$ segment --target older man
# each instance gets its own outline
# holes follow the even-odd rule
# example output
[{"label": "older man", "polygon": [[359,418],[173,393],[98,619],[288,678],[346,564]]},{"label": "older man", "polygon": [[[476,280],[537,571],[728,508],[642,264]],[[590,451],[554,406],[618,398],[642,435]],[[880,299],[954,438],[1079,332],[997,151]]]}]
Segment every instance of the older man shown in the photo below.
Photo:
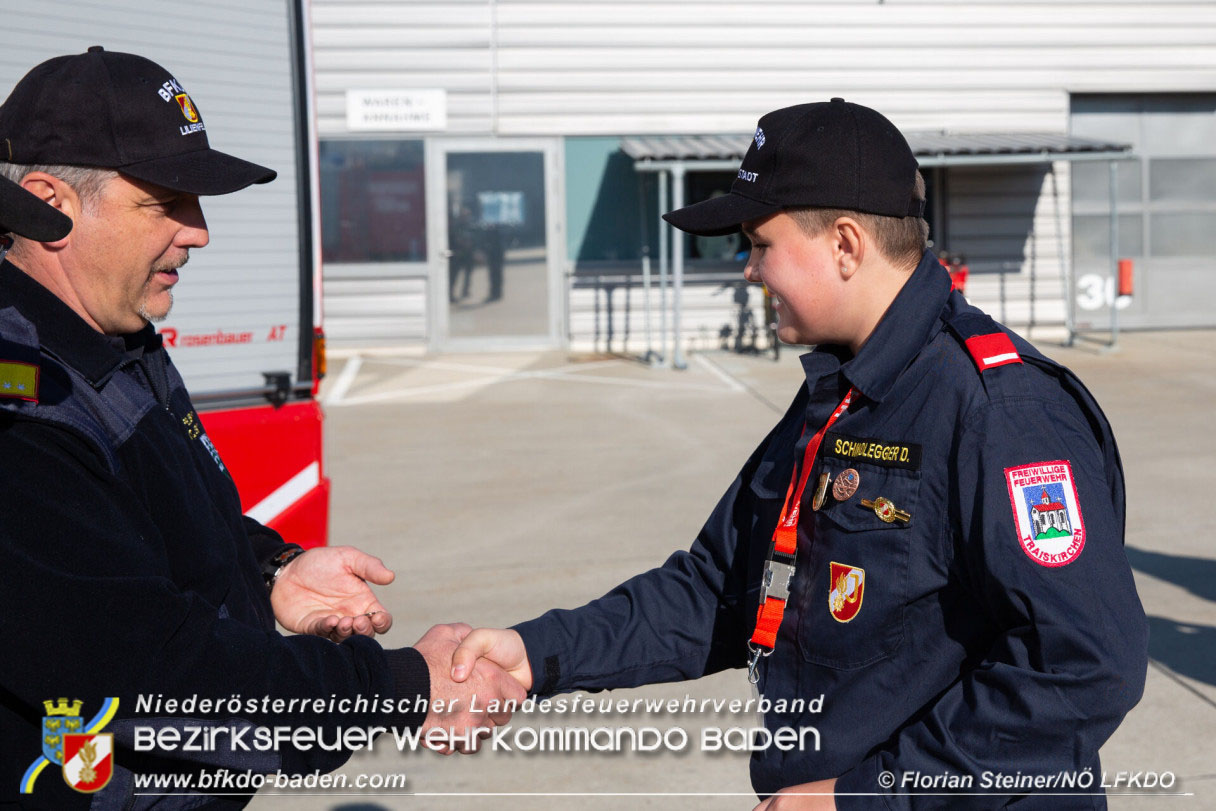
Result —
[{"label": "older man", "polygon": [[[134,791],[133,772],[196,772],[217,767],[264,772],[333,769],[347,754],[287,745],[264,753],[133,750],[134,726],[181,726],[180,713],[159,704],[136,716],[136,696],[231,698],[247,701],[188,713],[231,730],[283,725],[333,731],[350,726],[492,725],[493,719],[437,713],[426,699],[462,697],[470,688],[451,684],[446,663],[465,629],[435,627],[412,648],[385,650],[369,637],[388,629],[391,620],[366,583],[388,584],[394,576],[378,559],[347,547],[301,550],[241,514],[237,490],[202,427],[180,378],[150,323],[166,317],[188,252],[209,243],[199,196],[229,193],[274,179],[274,171],[212,149],[198,107],[173,75],[148,59],[93,47],[87,53],[50,59],[23,77],[0,109],[0,169],[40,201],[38,227],[21,230],[0,270],[0,462],[5,492],[0,504],[0,612],[5,648],[0,678],[0,740],[3,793],[32,792],[32,802],[58,807],[88,799],[56,776],[37,782],[40,748],[51,763],[66,759],[59,739],[41,727],[44,701],[79,698],[91,715],[109,697],[119,697],[119,711],[105,731],[115,733],[112,782],[102,768],[67,776],[77,790],[113,792],[118,803]],[[476,690],[484,697],[523,697],[517,683],[494,667],[485,667]],[[323,698],[327,705],[258,705],[265,698]],[[275,621],[301,636],[276,634]],[[48,227],[70,218],[72,229]]]}]

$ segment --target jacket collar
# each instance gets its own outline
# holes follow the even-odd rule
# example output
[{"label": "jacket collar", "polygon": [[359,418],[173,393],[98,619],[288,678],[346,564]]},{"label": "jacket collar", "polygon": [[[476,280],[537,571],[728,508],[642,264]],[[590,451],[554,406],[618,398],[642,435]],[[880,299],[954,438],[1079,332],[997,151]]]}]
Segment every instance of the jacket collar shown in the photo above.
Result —
[{"label": "jacket collar", "polygon": [[813,391],[817,377],[839,370],[854,388],[868,399],[877,403],[887,395],[901,373],[935,334],[940,315],[952,290],[949,275],[930,251],[926,252],[858,354],[850,359],[847,348],[825,344],[802,358],[803,366]]},{"label": "jacket collar", "polygon": [[101,388],[124,362],[148,349],[160,348],[161,340],[150,323],[136,333],[112,337],[97,331],[50,291],[10,262],[0,263],[0,309],[12,306],[35,326],[42,349],[79,372],[96,388]]}]

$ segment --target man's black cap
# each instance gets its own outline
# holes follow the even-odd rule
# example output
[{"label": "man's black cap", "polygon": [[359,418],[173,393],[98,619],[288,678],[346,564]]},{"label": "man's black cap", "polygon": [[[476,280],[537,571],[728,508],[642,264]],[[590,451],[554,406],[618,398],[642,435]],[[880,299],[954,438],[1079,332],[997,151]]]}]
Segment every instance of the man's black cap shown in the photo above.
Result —
[{"label": "man's black cap", "polygon": [[145,58],[92,46],[86,53],[53,58],[33,68],[14,88],[0,109],[0,159],[15,164],[58,164],[116,169],[127,175],[177,191],[203,195],[223,194],[275,179],[275,171],[210,148],[201,114],[188,93],[167,70]]},{"label": "man's black cap", "polygon": [[893,217],[923,216],[924,200],[915,196],[915,181],[918,164],[904,137],[890,121],[872,109],[836,98],[829,102],[811,103],[775,110],[762,117],[729,194],[687,206],[664,215],[664,219],[681,230],[707,236],[734,233],[746,221],[762,218],[789,207],[839,208]]},{"label": "man's black cap", "polygon": [[37,241],[48,242],[60,239],[69,233],[73,224],[70,218],[6,178],[0,177],[0,234],[11,233]]}]

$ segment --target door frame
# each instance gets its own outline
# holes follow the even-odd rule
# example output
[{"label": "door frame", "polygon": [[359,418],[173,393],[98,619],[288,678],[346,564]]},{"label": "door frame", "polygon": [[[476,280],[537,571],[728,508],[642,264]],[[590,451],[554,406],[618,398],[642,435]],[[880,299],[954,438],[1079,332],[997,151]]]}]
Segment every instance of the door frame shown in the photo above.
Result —
[{"label": "door frame", "polygon": [[[563,240],[565,208],[561,171],[563,149],[561,138],[522,138],[456,137],[458,138],[427,138],[425,158],[428,260],[428,308],[429,314],[428,351],[502,351],[564,348],[569,343],[565,322],[565,287],[563,278],[566,250]],[[454,152],[542,152],[545,175],[546,248],[548,287],[547,332],[529,336],[499,336],[453,337],[449,334],[447,155]]]}]

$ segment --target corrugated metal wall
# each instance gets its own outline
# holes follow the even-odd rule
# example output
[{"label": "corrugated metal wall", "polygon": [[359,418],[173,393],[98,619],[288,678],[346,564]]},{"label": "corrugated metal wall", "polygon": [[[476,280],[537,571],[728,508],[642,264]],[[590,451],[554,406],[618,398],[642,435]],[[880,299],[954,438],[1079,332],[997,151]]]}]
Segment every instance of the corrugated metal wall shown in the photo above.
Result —
[{"label": "corrugated metal wall", "polygon": [[[348,88],[442,87],[448,91],[449,133],[511,135],[750,133],[759,114],[783,106],[837,95],[879,109],[902,128],[965,131],[1068,131],[1070,92],[1196,92],[1216,89],[1216,2],[899,2],[659,2],[632,0],[581,3],[576,0],[420,3],[313,0],[321,134],[345,133],[344,91]],[[973,270],[968,291],[973,301],[1036,338],[1063,333],[1066,271],[1070,262],[1068,166],[1058,163],[1054,169],[949,169],[948,247],[966,254]],[[597,298],[605,294],[583,289],[572,292],[569,307],[572,344],[603,347],[604,335],[595,331]],[[733,319],[729,307],[718,313],[714,299],[691,310],[687,333],[691,339]]]},{"label": "corrugated metal wall", "polygon": [[350,89],[440,88],[447,91],[449,134],[493,133],[494,61],[492,4],[484,0],[452,1],[435,3],[394,0],[375,2],[349,2],[345,0],[312,0],[312,16],[319,135],[346,133],[345,90]]},{"label": "corrugated metal wall", "polygon": [[252,4],[238,0],[218,0],[204,5],[186,0],[166,0],[151,7],[137,2],[44,0],[4,15],[4,41],[0,51],[0,95],[4,95],[32,66],[56,55],[82,52],[92,45],[143,55],[161,64],[181,82],[201,111],[211,146],[277,170],[276,181],[202,201],[213,241],[206,248],[193,251],[175,290],[177,302],[162,328],[176,328],[178,336],[172,355],[193,392],[263,387],[262,371],[297,371],[299,346],[300,249],[297,198],[294,72],[287,0]]},{"label": "corrugated metal wall", "polygon": [[900,127],[1064,132],[1068,119],[1068,92],[1208,90],[1216,86],[1216,5],[1209,0],[1172,3],[1114,2],[828,2],[664,2],[617,0],[612,2],[485,0],[434,2],[312,0],[321,133],[344,132],[344,89],[358,87],[440,87],[448,90],[451,133],[546,134],[747,133],[761,113],[788,104],[839,94],[882,111]]},{"label": "corrugated metal wall", "polygon": [[341,276],[326,274],[323,284],[325,330],[330,345],[345,348],[376,346],[422,345],[427,339],[426,297],[427,279],[413,275],[390,276],[360,275],[348,265]]}]

